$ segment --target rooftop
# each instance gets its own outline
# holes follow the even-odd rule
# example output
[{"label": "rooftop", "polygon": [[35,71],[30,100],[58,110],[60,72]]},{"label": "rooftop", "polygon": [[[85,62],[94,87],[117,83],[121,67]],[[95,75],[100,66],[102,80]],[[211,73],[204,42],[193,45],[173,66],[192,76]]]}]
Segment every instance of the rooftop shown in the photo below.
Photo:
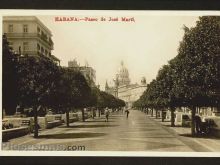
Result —
[{"label": "rooftop", "polygon": [[12,21],[17,21],[15,22],[24,21],[35,21],[39,24],[52,36],[52,34],[50,30],[51,29],[49,29],[35,16],[4,16],[3,18],[3,22]]}]

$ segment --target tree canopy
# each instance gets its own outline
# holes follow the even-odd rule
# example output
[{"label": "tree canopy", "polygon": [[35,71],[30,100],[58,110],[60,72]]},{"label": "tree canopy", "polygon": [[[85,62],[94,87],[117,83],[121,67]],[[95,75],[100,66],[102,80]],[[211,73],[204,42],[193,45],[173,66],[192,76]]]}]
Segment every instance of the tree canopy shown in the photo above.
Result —
[{"label": "tree canopy", "polygon": [[5,113],[10,115],[15,113],[15,108],[17,104],[17,97],[18,93],[17,78],[17,59],[16,55],[12,52],[12,50],[9,46],[9,44],[5,35],[3,35],[2,40],[2,65],[3,63],[2,72],[2,103],[3,109],[7,110],[5,111],[7,112]]},{"label": "tree canopy", "polygon": [[190,28],[184,27],[184,31],[185,33],[183,39],[180,43],[177,56],[173,59],[169,61],[168,65],[164,65],[159,71],[155,80],[154,80],[149,84],[147,89],[140,98],[134,105],[140,107],[144,106],[145,107],[150,106],[157,107],[159,106],[166,107],[171,105],[176,106],[219,106],[219,96],[215,93],[219,93],[220,87],[220,21],[219,17],[211,16],[205,16],[199,18],[195,27]]}]

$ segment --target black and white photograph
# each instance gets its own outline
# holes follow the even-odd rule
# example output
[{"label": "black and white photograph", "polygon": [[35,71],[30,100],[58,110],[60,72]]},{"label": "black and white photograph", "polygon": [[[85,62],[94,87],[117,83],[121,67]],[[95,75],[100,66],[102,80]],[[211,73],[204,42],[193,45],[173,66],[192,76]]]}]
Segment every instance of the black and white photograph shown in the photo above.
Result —
[{"label": "black and white photograph", "polygon": [[164,11],[67,11],[19,11],[13,12],[1,11],[2,57],[2,122],[1,152],[14,151],[61,151],[64,155],[72,152],[79,153],[102,151],[127,153],[133,152],[145,155],[152,154],[156,155],[174,153],[189,154],[203,152],[220,153],[220,12]]}]

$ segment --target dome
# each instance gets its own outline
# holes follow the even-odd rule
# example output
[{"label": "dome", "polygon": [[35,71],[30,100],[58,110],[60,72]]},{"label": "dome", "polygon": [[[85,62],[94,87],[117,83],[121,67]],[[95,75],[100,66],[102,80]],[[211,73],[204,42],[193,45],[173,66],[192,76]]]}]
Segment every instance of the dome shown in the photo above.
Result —
[{"label": "dome", "polygon": [[125,67],[123,61],[121,63],[120,69],[119,67],[118,74],[116,76],[118,80],[120,86],[121,85],[128,85],[130,82],[128,69]]},{"label": "dome", "polygon": [[119,67],[118,73],[119,75],[123,75],[127,77],[129,76],[128,70],[123,64],[122,62],[120,69]]}]

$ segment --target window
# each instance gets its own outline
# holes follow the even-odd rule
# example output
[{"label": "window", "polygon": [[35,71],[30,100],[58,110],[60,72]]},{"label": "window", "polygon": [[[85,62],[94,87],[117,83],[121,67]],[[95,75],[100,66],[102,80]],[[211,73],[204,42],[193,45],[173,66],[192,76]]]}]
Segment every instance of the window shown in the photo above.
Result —
[{"label": "window", "polygon": [[24,33],[28,33],[28,25],[23,25],[23,31]]},{"label": "window", "polygon": [[11,23],[9,26],[8,32],[9,30],[9,33],[12,33],[13,31],[13,25]]},{"label": "window", "polygon": [[28,46],[28,42],[23,42],[23,50],[26,51],[29,49]]}]

